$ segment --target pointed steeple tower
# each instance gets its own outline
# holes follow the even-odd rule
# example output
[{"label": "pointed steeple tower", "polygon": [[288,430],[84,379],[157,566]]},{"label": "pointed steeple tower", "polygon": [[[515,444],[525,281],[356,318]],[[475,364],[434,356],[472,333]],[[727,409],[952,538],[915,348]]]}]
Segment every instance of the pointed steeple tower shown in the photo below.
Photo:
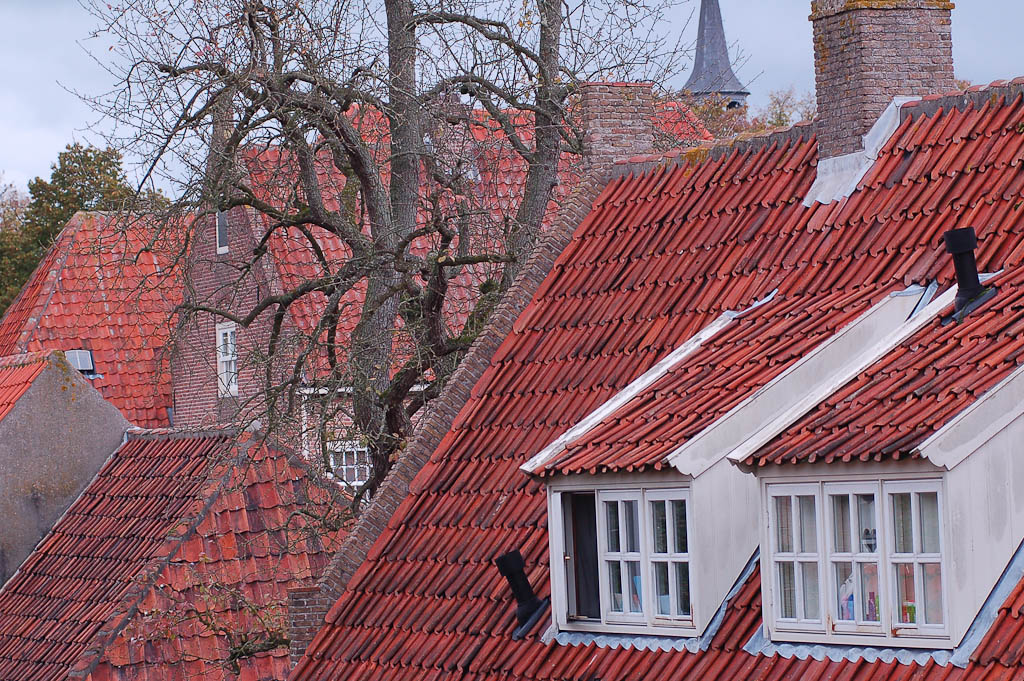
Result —
[{"label": "pointed steeple tower", "polygon": [[749,94],[737,78],[732,69],[718,0],[701,0],[701,5],[694,68],[685,86],[685,90],[699,97],[717,95],[727,100],[729,108],[743,105]]}]

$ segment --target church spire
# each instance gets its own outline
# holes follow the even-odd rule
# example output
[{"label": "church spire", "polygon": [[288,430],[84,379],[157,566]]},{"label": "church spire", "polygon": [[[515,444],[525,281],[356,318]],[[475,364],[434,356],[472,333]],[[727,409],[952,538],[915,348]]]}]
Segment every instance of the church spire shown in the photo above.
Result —
[{"label": "church spire", "polygon": [[729,108],[743,105],[749,94],[737,78],[732,69],[718,0],[701,0],[701,5],[694,68],[690,77],[685,86],[686,90],[697,96],[719,95],[728,101]]}]

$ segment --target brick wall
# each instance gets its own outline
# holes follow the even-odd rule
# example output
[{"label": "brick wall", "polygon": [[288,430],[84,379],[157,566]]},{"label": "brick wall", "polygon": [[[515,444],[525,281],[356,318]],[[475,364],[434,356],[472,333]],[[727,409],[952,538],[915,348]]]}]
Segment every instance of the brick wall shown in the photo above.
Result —
[{"label": "brick wall", "polygon": [[591,82],[580,85],[581,106],[584,131],[584,148],[585,160],[591,164],[606,165],[633,155],[651,153],[654,148],[655,133],[653,121],[654,112],[653,91],[651,83],[615,83]]},{"label": "brick wall", "polygon": [[830,158],[863,149],[861,137],[868,131],[895,96],[914,96],[949,91],[954,88],[951,30],[952,3],[944,0],[812,0],[812,16],[815,57],[817,101],[820,123],[818,129],[819,158]]},{"label": "brick wall", "polygon": [[[190,322],[179,327],[174,338],[171,364],[173,385],[174,425],[198,428],[235,421],[240,407],[258,414],[263,377],[263,365],[259,358],[265,348],[269,332],[270,314],[265,314],[248,328],[235,328],[238,353],[238,397],[221,397],[218,393],[217,362],[215,326],[224,319],[200,312]],[[260,269],[241,276],[239,266],[251,258],[255,243],[249,210],[239,207],[228,212],[228,253],[216,253],[216,217],[212,215],[197,219],[185,277],[186,299],[243,313],[252,308],[258,298],[269,290],[268,276]]]},{"label": "brick wall", "polygon": [[429,403],[413,438],[347,536],[319,582],[318,594],[305,588],[289,594],[289,633],[292,665],[296,664],[323,623],[327,612],[341,594],[400,504],[408,495],[410,483],[433,453],[460,411],[469,401],[471,390],[488,366],[492,356],[512,329],[514,323],[548,273],[608,180],[615,159],[653,152],[653,99],[650,85],[592,83],[582,86],[582,99],[588,168],[576,189],[564,200],[552,226],[539,240],[523,268],[439,397]]}]

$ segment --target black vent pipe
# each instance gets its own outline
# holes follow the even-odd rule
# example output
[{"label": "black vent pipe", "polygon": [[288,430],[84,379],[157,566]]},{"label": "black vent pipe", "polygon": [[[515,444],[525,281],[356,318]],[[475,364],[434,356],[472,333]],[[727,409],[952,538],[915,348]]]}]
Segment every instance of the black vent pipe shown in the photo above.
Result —
[{"label": "black vent pipe", "polygon": [[546,610],[549,603],[548,599],[541,600],[535,594],[524,571],[525,562],[519,550],[514,550],[496,558],[495,563],[499,571],[507,580],[517,602],[516,615],[518,626],[513,634],[513,640],[518,640],[522,638],[534,627]]},{"label": "black vent pipe", "polygon": [[958,287],[958,291],[955,301],[955,309],[957,313],[963,312],[968,305],[980,297],[985,291],[980,282],[975,255],[975,251],[977,244],[977,237],[973,227],[949,230],[943,236],[947,252],[952,255]]}]

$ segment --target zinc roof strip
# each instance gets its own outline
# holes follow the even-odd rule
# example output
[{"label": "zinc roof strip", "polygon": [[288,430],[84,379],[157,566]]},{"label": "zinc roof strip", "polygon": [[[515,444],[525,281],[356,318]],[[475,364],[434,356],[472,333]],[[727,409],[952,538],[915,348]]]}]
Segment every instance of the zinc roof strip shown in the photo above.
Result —
[{"label": "zinc roof strip", "polygon": [[567,445],[581,437],[646,389],[692,353],[742,315],[771,301],[777,293],[777,289],[765,297],[742,311],[727,311],[723,313],[707,326],[674,350],[611,398],[602,404],[520,467],[522,471],[532,474],[542,468],[546,463],[566,449]]}]

